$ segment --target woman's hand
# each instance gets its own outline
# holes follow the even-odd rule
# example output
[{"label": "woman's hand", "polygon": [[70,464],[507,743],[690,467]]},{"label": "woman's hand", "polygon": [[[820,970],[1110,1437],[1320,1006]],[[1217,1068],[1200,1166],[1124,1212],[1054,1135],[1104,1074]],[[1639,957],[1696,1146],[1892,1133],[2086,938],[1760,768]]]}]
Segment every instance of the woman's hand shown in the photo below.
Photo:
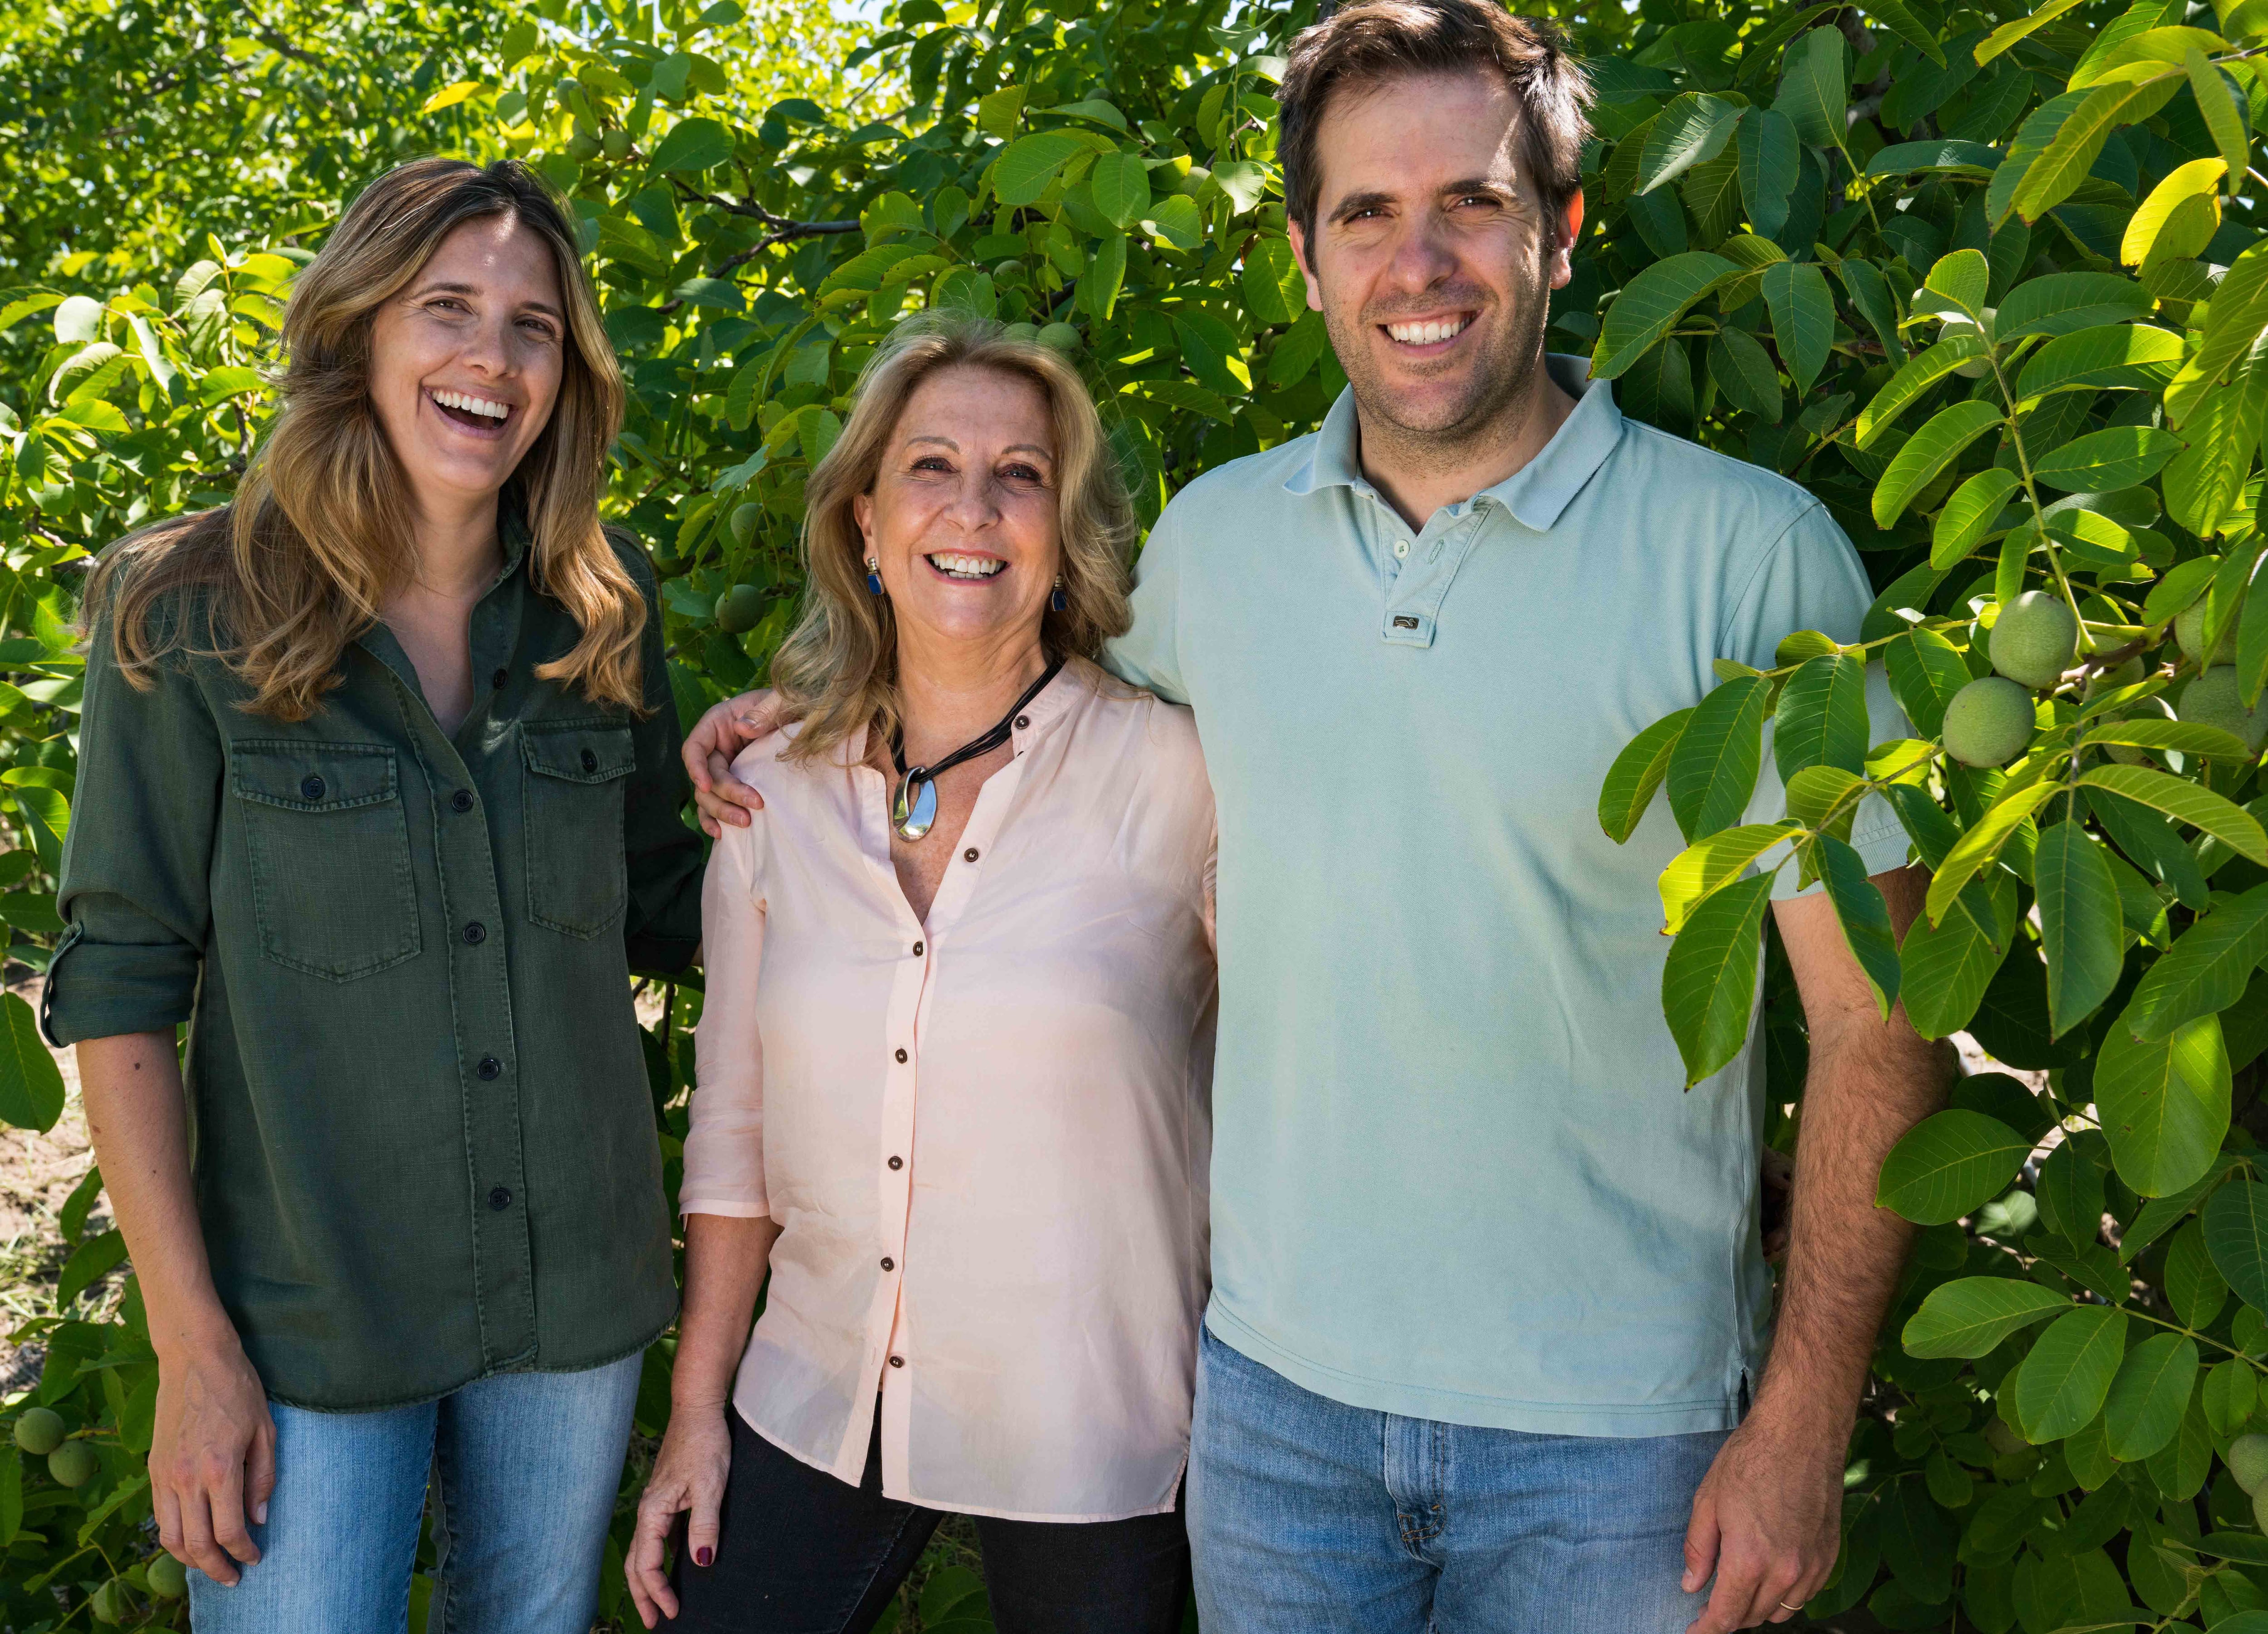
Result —
[{"label": "woman's hand", "polygon": [[638,1507],[636,1534],[625,1564],[627,1580],[642,1623],[652,1630],[660,1617],[676,1618],[680,1607],[663,1564],[666,1540],[677,1513],[689,1510],[687,1549],[697,1566],[712,1564],[719,1533],[719,1512],[730,1464],[730,1435],[722,1404],[711,1407],[676,1407]]},{"label": "woman's hand", "polygon": [[161,1545],[174,1557],[226,1586],[239,1581],[238,1564],[253,1564],[261,1557],[247,1528],[247,1523],[264,1524],[276,1482],[276,1432],[263,1387],[232,1331],[223,1338],[172,1358],[161,1353],[150,1470],[152,1502]]},{"label": "woman's hand", "polygon": [[743,694],[710,708],[687,736],[682,746],[682,760],[692,783],[702,828],[711,839],[721,837],[721,823],[747,828],[750,821],[747,812],[763,809],[762,794],[733,775],[730,764],[739,751],[777,729],[780,711],[775,693],[768,689]]}]

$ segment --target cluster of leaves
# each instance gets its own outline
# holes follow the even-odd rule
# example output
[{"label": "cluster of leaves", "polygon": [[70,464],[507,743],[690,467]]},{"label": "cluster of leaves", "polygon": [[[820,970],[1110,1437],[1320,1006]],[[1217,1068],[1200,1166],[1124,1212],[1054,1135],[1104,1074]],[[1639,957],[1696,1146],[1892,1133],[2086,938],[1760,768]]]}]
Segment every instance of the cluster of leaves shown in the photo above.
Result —
[{"label": "cluster of leaves", "polygon": [[[1852,13],[1814,5],[1741,38],[1719,18],[1671,18],[1626,62],[1601,65],[1602,137],[1591,199],[1605,242],[1587,265],[1602,310],[1558,320],[1596,337],[1593,365],[1637,412],[1803,481],[1851,532],[1879,591],[1855,642],[1793,631],[1768,672],[1721,661],[1713,691],[1639,735],[1609,774],[1601,821],[1627,841],[1660,791],[1686,847],[1664,872],[1665,1012],[1694,1083],[1723,1067],[1750,1036],[1771,878],[1786,868],[1822,887],[1877,1000],[1933,1038],[1964,1030],[2013,1069],[1970,1077],[1885,1164],[1880,1200],[1923,1227],[1852,1454],[1842,1564],[1812,1614],[1867,1610],[1895,1629],[2268,1628],[2268,1540],[2227,1457],[2258,1415],[2268,1359],[2268,1194],[2259,1159],[2268,1068],[2268,785],[2261,782],[2268,600],[2248,593],[2268,544],[2257,515],[2268,364],[2268,260],[2251,134],[2268,108],[2259,5],[2077,4],[1930,13],[1918,0],[1880,0]],[[1933,878],[1923,915],[1900,939],[1850,837],[1861,806],[1891,813]],[[1743,821],[1767,752],[1789,791],[1784,821]],[[1875,664],[1905,734],[1875,742],[1867,696]],[[1775,1102],[1800,1053],[1771,1049]],[[1765,992],[1767,1039],[1782,1038],[1777,981]]]}]

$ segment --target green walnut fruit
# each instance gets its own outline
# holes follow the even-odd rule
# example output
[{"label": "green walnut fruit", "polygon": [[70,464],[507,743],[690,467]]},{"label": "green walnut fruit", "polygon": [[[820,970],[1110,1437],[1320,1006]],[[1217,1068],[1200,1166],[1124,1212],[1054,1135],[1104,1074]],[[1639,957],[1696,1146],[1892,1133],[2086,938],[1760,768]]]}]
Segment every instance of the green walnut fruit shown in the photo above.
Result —
[{"label": "green walnut fruit", "polygon": [[2033,700],[2028,689],[2013,681],[1997,675],[1972,681],[1957,692],[1945,711],[1941,737],[1948,754],[1970,766],[1998,768],[2015,758],[2032,740],[2036,724]]},{"label": "green walnut fruit", "polygon": [[71,1489],[82,1485],[95,1474],[98,1465],[97,1454],[92,1446],[82,1440],[68,1440],[48,1455],[48,1474],[62,1485]]},{"label": "green walnut fruit", "polygon": [[107,1625],[117,1625],[125,1620],[130,1608],[126,1588],[116,1579],[100,1585],[90,1600],[89,1606],[93,1621]]},{"label": "green walnut fruit", "polygon": [[740,584],[731,586],[718,598],[714,611],[715,622],[727,634],[742,634],[754,628],[761,617],[762,607],[762,593],[753,585]]},{"label": "green walnut fruit", "polygon": [[602,150],[600,139],[578,129],[565,143],[565,151],[568,156],[578,164],[586,163],[599,156]]},{"label": "green walnut fruit", "polygon": [[2174,627],[2176,642],[2184,655],[2200,663],[2228,664],[2234,662],[2235,653],[2235,620],[2232,619],[2218,650],[2210,660],[2205,658],[2204,647],[2206,600],[2201,597],[2176,617]]},{"label": "green walnut fruit", "polygon": [[1075,353],[1082,343],[1081,335],[1074,326],[1063,322],[1051,322],[1038,329],[1036,337],[1040,344],[1064,354]]},{"label": "green walnut fruit", "polygon": [[1992,630],[1992,661],[1997,673],[2028,688],[2052,688],[2076,657],[2079,620],[2061,600],[2048,592],[2030,591],[2001,607]]},{"label": "green walnut fruit", "polygon": [[600,139],[602,151],[608,160],[618,162],[628,157],[632,144],[629,131],[620,129],[612,129],[604,132]]},{"label": "green walnut fruit", "polygon": [[991,275],[996,286],[1005,288],[1023,282],[1026,276],[1026,266],[1020,259],[1011,258],[1001,261],[993,267]]},{"label": "green walnut fruit", "polygon": [[33,1407],[25,1411],[16,1421],[13,1432],[14,1443],[24,1452],[40,1456],[47,1456],[64,1443],[68,1426],[60,1415],[45,1407]]},{"label": "green walnut fruit", "polygon": [[746,548],[753,543],[763,513],[763,507],[753,501],[740,505],[730,515],[728,525],[731,536],[736,546]]},{"label": "green walnut fruit", "polygon": [[2268,707],[2244,708],[2236,671],[2232,665],[2212,666],[2191,681],[2181,696],[2177,714],[2183,721],[2217,727],[2242,739],[2256,754],[2268,740]]},{"label": "green walnut fruit", "polygon": [[152,1594],[164,1599],[180,1599],[186,1594],[186,1567],[170,1554],[160,1552],[150,1560],[145,1569],[145,1577]]},{"label": "green walnut fruit", "polygon": [[2147,672],[2141,659],[2135,656],[2110,668],[2091,672],[2085,686],[2085,695],[2091,697],[2138,684],[2144,679]]},{"label": "green walnut fruit", "polygon": [[1005,326],[1004,334],[1007,338],[1027,342],[1036,342],[1039,333],[1038,327],[1028,321],[1019,320]]},{"label": "green walnut fruit", "polygon": [[2232,1475],[2239,1485],[2249,1493],[2257,1493],[2268,1488],[2268,1434],[2250,1433],[2236,1438],[2228,1449],[2226,1460]]}]

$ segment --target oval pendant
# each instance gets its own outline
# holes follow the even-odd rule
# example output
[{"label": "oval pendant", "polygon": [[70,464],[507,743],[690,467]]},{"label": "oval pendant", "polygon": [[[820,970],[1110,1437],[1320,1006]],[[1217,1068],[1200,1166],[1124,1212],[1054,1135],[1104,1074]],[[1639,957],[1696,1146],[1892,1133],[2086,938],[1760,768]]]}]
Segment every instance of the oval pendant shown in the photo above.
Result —
[{"label": "oval pendant", "polygon": [[893,803],[892,818],[895,832],[909,842],[919,841],[930,832],[937,817],[937,797],[933,780],[922,777],[917,769],[901,778]]}]

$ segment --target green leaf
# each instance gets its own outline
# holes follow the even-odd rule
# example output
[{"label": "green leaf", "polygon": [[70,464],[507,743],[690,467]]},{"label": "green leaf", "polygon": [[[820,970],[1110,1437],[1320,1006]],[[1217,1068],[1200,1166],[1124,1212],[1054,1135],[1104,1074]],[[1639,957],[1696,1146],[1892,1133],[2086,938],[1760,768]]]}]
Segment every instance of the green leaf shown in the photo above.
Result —
[{"label": "green leaf", "polygon": [[1068,130],[1053,130],[1025,136],[1006,146],[993,163],[991,173],[994,195],[1002,205],[1012,207],[1033,203],[1040,198],[1062,166],[1076,155],[1092,151],[1084,137]]},{"label": "green leaf", "polygon": [[1904,0],[1867,0],[1862,8],[1867,15],[1883,25],[1932,62],[1944,67],[1948,60],[1939,37],[1943,26],[1933,18],[1926,20]]},{"label": "green leaf", "polygon": [[2027,222],[2035,222],[2075,191],[2101,155],[2111,130],[2117,125],[2137,123],[2157,113],[2172,95],[2176,83],[2170,77],[2149,82],[2110,81],[2094,87],[2062,122],[2043,152],[2025,172],[2015,190],[2014,202],[2018,214]]},{"label": "green leaf", "polygon": [[1963,333],[1939,342],[1908,360],[1861,410],[1857,422],[1857,446],[1869,449],[1901,413],[1940,379],[1966,363],[1988,356],[1990,348],[1974,333]]},{"label": "green leaf", "polygon": [[2164,394],[2167,424],[2180,428],[2229,365],[2255,345],[2268,318],[2268,239],[2262,239],[2238,254],[2217,285],[2211,286],[2209,307],[2204,320],[2203,339],[2193,355],[2181,365]]},{"label": "green leaf", "polygon": [[1286,324],[1295,321],[1307,308],[1305,280],[1297,265],[1287,239],[1263,235],[1247,247],[1241,282],[1247,307],[1255,318],[1266,324]]},{"label": "green leaf", "polygon": [[1926,909],[1931,923],[1940,923],[1969,880],[1994,861],[2011,836],[2051,798],[2060,791],[2057,785],[2039,783],[2005,795],[1962,835],[1934,873],[1926,899]]},{"label": "green leaf", "polygon": [[1823,273],[1813,262],[1775,261],[1764,269],[1761,287],[1783,362],[1786,364],[1799,396],[1808,393],[1830,354],[1835,319],[1834,299]]},{"label": "green leaf", "polygon": [[2219,151],[2227,176],[2241,180],[2245,176],[2249,164],[2249,140],[2242,118],[2238,114],[2228,82],[2193,42],[2184,48],[2183,64],[2198,107]]},{"label": "green leaf", "polygon": [[2162,389],[2178,365],[2183,348],[2180,335],[2140,322],[2096,326],[2058,335],[2031,354],[2015,385],[2019,401],[2064,390],[2124,387]]},{"label": "green leaf", "polygon": [[1147,169],[1138,157],[1120,151],[1101,155],[1088,175],[1088,182],[1096,207],[1112,224],[1123,229],[1130,227],[1149,211],[1152,195]]},{"label": "green leaf", "polygon": [[705,171],[731,159],[734,144],[731,131],[717,120],[694,117],[674,124],[652,151],[649,166],[656,172],[694,173]]},{"label": "green leaf", "polygon": [[1937,138],[1895,144],[1881,149],[1868,160],[1864,173],[1869,176],[1902,174],[1917,172],[1942,171],[1988,178],[2003,158],[2001,151],[1984,143],[1950,138]]},{"label": "green leaf", "polygon": [[1974,48],[1974,59],[1980,67],[2079,4],[2081,0],[2048,0],[2045,4],[2028,15],[2001,25]]},{"label": "green leaf", "polygon": [[1770,686],[1758,676],[1739,677],[1713,689],[1694,710],[1671,754],[1666,778],[1671,810],[1689,842],[1736,823],[1749,805],[1762,766],[1762,732],[1769,703]]},{"label": "green leaf", "polygon": [[1642,269],[1621,291],[1605,313],[1590,372],[1594,379],[1613,379],[1624,372],[1675,327],[1679,319],[1719,281],[1740,270],[1729,259],[1705,252],[1693,251],[1670,256]]},{"label": "green leaf", "polygon": [[1923,1358],[1983,1357],[2009,1336],[2051,1315],[2072,1311],[2072,1300],[2036,1284],[2012,1277],[1969,1277],[1940,1284],[1929,1293],[1903,1330],[1902,1340],[1909,1354]]},{"label": "green leaf", "polygon": [[1801,141],[1818,147],[1842,146],[1849,85],[1845,41],[1839,31],[1831,26],[1809,30],[1793,42],[1785,52],[1782,84],[1773,107],[1790,119]]},{"label": "green leaf", "polygon": [[2243,740],[2216,726],[2143,716],[2133,719],[2114,720],[2090,727],[2080,736],[2081,744],[2109,744],[2172,750],[2212,758],[2249,761],[2250,754]]},{"label": "green leaf", "polygon": [[[2012,492],[2021,484],[2018,474],[1993,466],[1964,480],[1947,500],[1933,524],[1932,567],[1948,570],[1968,557],[1993,529]],[[1921,728],[1918,721],[1917,727],[1935,737],[1937,727]]]},{"label": "green leaf", "polygon": [[2146,973],[2122,1017],[2121,1025],[2145,1040],[2163,1039],[2191,1020],[2224,1010],[2242,995],[2254,968],[2268,957],[2268,886],[2261,886],[2232,899],[2217,899],[2212,910],[2196,921]]},{"label": "green leaf", "polygon": [[1830,765],[1861,775],[1871,736],[1867,699],[1867,666],[1862,659],[1838,654],[1813,658],[1800,665],[1783,686],[1774,717],[1773,750],[1776,766],[1784,783],[1807,766]]},{"label": "green leaf", "polygon": [[[2170,256],[2186,256],[2202,248],[2220,222],[2216,196],[2226,164],[2219,157],[2209,157],[2176,166],[2153,188],[2128,222],[2122,237],[2118,259],[2130,265],[2142,267]],[[2197,220],[2197,234],[2189,237],[2183,224]]]},{"label": "green leaf", "polygon": [[1665,963],[1662,990],[1663,1012],[1685,1064],[1688,1088],[1728,1065],[1746,1044],[1751,1019],[1764,915],[1770,901],[1771,876],[1762,873],[1742,880],[1707,898],[1673,943]]},{"label": "green leaf", "polygon": [[2085,1427],[2099,1412],[2124,1356],[2126,1313],[2116,1308],[2095,1305],[2070,1310],[2045,1329],[2015,1373],[2014,1385],[2019,1428],[2034,1445],[2063,1439]]},{"label": "green leaf", "polygon": [[83,1291],[125,1260],[128,1251],[122,1233],[114,1228],[78,1246],[64,1264],[59,1280],[56,1299],[58,1306],[67,1308]]},{"label": "green leaf", "polygon": [[1205,241],[1202,221],[1195,201],[1185,195],[1172,195],[1154,202],[1150,217],[1145,218],[1155,231],[1155,236],[1174,247],[1183,250],[1194,250],[1202,247]]},{"label": "green leaf", "polygon": [[2213,1264],[2241,1299],[2256,1311],[2268,1312],[2268,1185],[2239,1179],[2223,1186],[2205,1201],[2199,1218]]},{"label": "green leaf", "polygon": [[1938,925],[1918,918],[1908,929],[1900,951],[1901,977],[1900,997],[1910,1022],[1923,1037],[1940,1039],[1968,1027],[2007,952],[1969,912],[1952,912]]},{"label": "green leaf", "polygon": [[1882,894],[1871,881],[1863,858],[1851,845],[1831,835],[1822,835],[1811,843],[1816,865],[1846,943],[1867,979],[1886,1020],[1897,998],[1901,971],[1897,946]]},{"label": "green leaf", "polygon": [[[1935,309],[1944,311],[1943,302],[1949,302],[1971,319],[1978,318],[1984,308],[1990,283],[1990,266],[1982,252],[1973,247],[1958,250],[1937,259],[1925,278],[1925,289],[1933,296],[1943,298]],[[1918,303],[1917,311],[1927,309]]]},{"label": "green leaf", "polygon": [[0,1020],[4,1020],[5,1038],[0,1041],[0,1122],[44,1133],[55,1125],[63,1109],[65,1090],[59,1069],[39,1034],[36,1018],[27,1002],[13,992],[0,995]]},{"label": "green leaf", "polygon": [[2100,1120],[2121,1180],[2142,1196],[2167,1196],[2195,1181],[2210,1166],[2229,1126],[2232,1080],[2218,1020],[2210,1014],[2187,1023],[2165,1038],[2139,1041],[2124,1024],[2113,1024],[2096,1059],[2093,1088]]},{"label": "green leaf", "polygon": [[2175,455],[2163,469],[2161,483],[2167,514],[2186,530],[2201,537],[2211,537],[2238,503],[2259,441],[2268,371],[2258,366],[2261,355],[2257,350],[2253,358],[2228,386],[2213,388],[2184,423],[2183,433],[2190,445]]},{"label": "green leaf", "polygon": [[1737,879],[1764,853],[1801,830],[1800,822],[1784,821],[1774,823],[1747,825],[1720,831],[1695,843],[1672,860],[1660,876],[1658,887],[1664,910],[1665,931],[1673,936],[1682,931],[1694,909],[1704,901]]},{"label": "green leaf", "polygon": [[2184,1334],[2161,1333],[2145,1339],[2126,1354],[2111,1384],[2104,1405],[2105,1432],[2111,1455],[2124,1462],[2145,1460],[2173,1440],[2189,1403],[2199,1368],[2197,1343]]},{"label": "green leaf", "polygon": [[2257,821],[2229,800],[2198,784],[2143,767],[2117,765],[2092,767],[2077,780],[2080,786],[2102,789],[2164,813],[2213,836],[2240,855],[2268,866],[2268,835]]},{"label": "green leaf", "polygon": [[1786,224],[1790,200],[1799,180],[1800,148],[1796,129],[1786,114],[1772,107],[1751,107],[1737,126],[1738,178],[1745,216],[1758,234],[1775,238]]},{"label": "green leaf", "polygon": [[2037,482],[2068,491],[2100,492],[2137,485],[2157,473],[2183,446],[2180,439],[2163,431],[2150,426],[2120,425],[2087,433],[2035,461],[2033,474]]},{"label": "green leaf", "polygon": [[1712,337],[1708,350],[1709,372],[1725,398],[1735,407],[1777,425],[1783,415],[1783,394],[1777,367],[1764,347],[1744,331],[1727,325]]},{"label": "green leaf", "polygon": [[1646,194],[1719,155],[1731,139],[1744,111],[1741,106],[1705,93],[1687,92],[1675,98],[1650,124],[1639,162],[1637,194]]},{"label": "green leaf", "polygon": [[2042,829],[2033,866],[2053,1034],[2059,1036],[2075,1027],[2110,997],[2123,968],[2122,916],[2117,885],[2102,848],[2080,821],[2067,820]]},{"label": "green leaf", "polygon": [[1694,710],[1687,707],[1650,725],[1627,745],[1610,767],[1600,795],[1599,815],[1602,829],[1618,844],[1627,842],[1648,808],[1669,764],[1671,755]]},{"label": "green leaf", "polygon": [[2033,1145],[1998,1120],[1975,1111],[1952,1109],[1926,1118],[1898,1141],[1883,1163],[1875,1202],[1918,1225],[1943,1225],[1967,1215],[2007,1189]]},{"label": "green leaf", "polygon": [[1954,696],[1972,679],[1957,649],[1933,629],[1917,627],[1889,641],[1882,651],[1891,695],[1918,734],[1933,740],[1941,729],[1944,712]]},{"label": "green leaf", "polygon": [[1871,510],[1878,527],[1889,528],[1917,495],[1958,458],[1977,438],[2004,423],[2002,412],[1987,400],[1968,400],[1940,409],[1898,450],[1875,486]]},{"label": "green leaf", "polygon": [[2060,335],[2095,327],[2146,316],[2154,303],[2150,293],[2131,279],[2094,272],[2051,273],[2031,278],[2010,290],[1996,311],[1992,330],[1996,344],[2003,347],[2028,335]]}]

